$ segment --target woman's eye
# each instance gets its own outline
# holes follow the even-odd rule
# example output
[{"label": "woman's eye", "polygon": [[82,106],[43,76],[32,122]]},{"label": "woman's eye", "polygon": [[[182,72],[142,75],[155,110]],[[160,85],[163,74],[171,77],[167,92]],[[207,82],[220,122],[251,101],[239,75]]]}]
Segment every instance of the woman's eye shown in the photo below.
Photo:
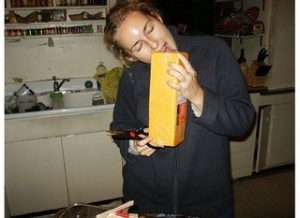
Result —
[{"label": "woman's eye", "polygon": [[150,25],[148,25],[146,29],[146,33],[149,34],[154,30],[154,26]]},{"label": "woman's eye", "polygon": [[137,51],[141,51],[141,50],[143,46],[141,42],[140,45],[138,47]]},{"label": "woman's eye", "polygon": [[141,43],[139,43],[134,47],[134,51],[137,52],[141,51],[142,47],[143,47],[143,43],[139,42]]}]

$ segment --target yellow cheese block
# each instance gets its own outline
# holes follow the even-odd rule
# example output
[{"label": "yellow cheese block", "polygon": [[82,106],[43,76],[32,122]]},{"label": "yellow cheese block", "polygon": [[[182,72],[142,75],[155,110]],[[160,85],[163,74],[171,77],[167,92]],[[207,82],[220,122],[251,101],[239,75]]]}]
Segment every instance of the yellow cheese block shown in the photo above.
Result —
[{"label": "yellow cheese block", "polygon": [[[149,106],[149,135],[151,138],[151,144],[157,144],[174,147],[175,146],[184,140],[184,135],[186,119],[187,101],[177,90],[171,88],[167,83],[168,79],[170,81],[178,82],[177,79],[168,74],[169,66],[171,62],[180,63],[180,61],[175,52],[156,52],[152,54],[151,63],[150,91]],[[187,57],[187,53],[182,53]]]}]

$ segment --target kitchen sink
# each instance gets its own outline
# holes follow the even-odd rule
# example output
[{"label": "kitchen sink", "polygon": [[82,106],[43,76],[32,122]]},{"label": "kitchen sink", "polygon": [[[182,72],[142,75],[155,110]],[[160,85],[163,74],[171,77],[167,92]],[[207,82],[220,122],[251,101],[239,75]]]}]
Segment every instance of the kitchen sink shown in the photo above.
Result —
[{"label": "kitchen sink", "polygon": [[[106,101],[101,91],[94,89],[84,89],[80,90],[67,90],[61,91],[63,97],[60,101],[61,103],[59,108],[53,108],[53,101],[50,96],[54,92],[47,92],[37,93],[34,95],[28,95],[22,96],[22,101],[18,100],[19,98],[15,99],[16,104],[12,104],[12,109],[8,110],[5,104],[6,114],[17,113],[40,111],[59,109],[76,109],[90,107],[97,105],[105,105]],[[7,100],[10,96],[5,96]]]},{"label": "kitchen sink", "polygon": [[[85,113],[96,112],[104,110],[111,110],[114,106],[114,104],[108,104],[102,92],[97,89],[96,81],[92,78],[73,78],[68,82],[63,84],[63,86],[56,87],[61,93],[55,92],[54,84],[52,80],[38,81],[29,82],[25,83],[21,86],[20,84],[11,84],[6,86],[5,95],[5,119],[13,119],[29,117],[47,116],[80,113]],[[89,81],[89,87],[85,84]],[[52,102],[54,98],[56,101]],[[26,88],[24,92],[24,87]],[[30,89],[30,94],[28,91]]]},{"label": "kitchen sink", "polygon": [[[63,101],[63,108],[61,109],[77,108],[84,107],[89,107],[95,105],[106,104],[106,102],[101,91],[93,89],[86,89],[82,90],[75,90],[61,91],[63,94],[62,103]],[[37,96],[37,102],[40,102],[47,106],[52,107],[52,100],[50,97],[51,92],[46,92],[48,93],[42,93],[38,95]]]}]

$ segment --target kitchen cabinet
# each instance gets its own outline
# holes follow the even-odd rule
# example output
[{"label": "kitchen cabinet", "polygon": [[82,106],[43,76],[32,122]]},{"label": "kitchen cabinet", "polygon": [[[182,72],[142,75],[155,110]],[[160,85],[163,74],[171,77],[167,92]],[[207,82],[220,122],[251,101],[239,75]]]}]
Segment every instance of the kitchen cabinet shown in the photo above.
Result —
[{"label": "kitchen cabinet", "polygon": [[63,146],[66,168],[66,173],[69,193],[70,203],[81,202],[94,202],[109,199],[122,197],[122,176],[121,172],[122,166],[122,160],[118,149],[106,132],[98,132],[92,133],[66,136],[62,137]]},{"label": "kitchen cabinet", "polygon": [[[255,171],[258,172],[262,170],[287,164],[291,164],[294,163],[295,157],[295,114],[294,93],[287,93],[278,95],[264,96],[265,100],[262,108],[261,108],[260,125],[258,136],[257,158],[256,163]],[[280,99],[285,99],[281,101]]]},{"label": "kitchen cabinet", "polygon": [[112,118],[112,111],[113,105],[105,105],[101,106],[93,106],[91,111],[80,110],[76,109],[65,109],[58,113],[38,112],[31,116],[5,119],[5,182],[7,198],[7,203],[12,216],[20,215],[65,207],[73,203],[88,203],[117,198],[122,197],[122,158],[117,147],[112,141],[105,131],[109,128],[109,124]]},{"label": "kitchen cabinet", "polygon": [[253,171],[258,172],[265,169],[294,163],[295,147],[295,115],[294,92],[285,90],[284,92],[271,90],[264,93],[251,93],[250,97],[256,111],[256,116],[254,125],[248,135],[241,139],[233,139],[230,141],[231,159],[231,171],[233,179],[252,175]]},{"label": "kitchen cabinet", "polygon": [[11,142],[7,142],[5,148],[5,185],[8,204],[10,209],[10,213],[12,216],[22,214],[35,212],[65,207],[69,205],[67,194],[67,189],[61,140],[59,137],[52,137],[50,138]]}]

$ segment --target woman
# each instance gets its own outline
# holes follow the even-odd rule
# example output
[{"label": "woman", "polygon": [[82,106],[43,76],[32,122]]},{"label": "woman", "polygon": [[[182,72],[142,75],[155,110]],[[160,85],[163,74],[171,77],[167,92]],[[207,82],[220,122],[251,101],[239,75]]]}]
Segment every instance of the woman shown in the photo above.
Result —
[{"label": "woman", "polygon": [[167,214],[203,217],[233,217],[233,202],[229,154],[229,136],[242,136],[248,131],[252,123],[254,115],[254,110],[250,101],[244,80],[234,56],[231,51],[223,41],[211,36],[179,36],[174,27],[166,28],[157,10],[148,4],[137,1],[123,1],[112,8],[106,17],[105,41],[112,52],[128,66],[122,76],[119,86],[118,95],[114,110],[111,129],[135,130],[148,126],[148,109],[150,66],[151,54],[155,51],[167,52],[177,50],[189,53],[189,60],[177,53],[184,66],[172,63],[169,74],[178,79],[179,83],[168,82],[170,87],[179,91],[189,101],[185,136],[185,140],[174,148],[170,148],[151,144],[151,139],[144,133],[141,140],[115,140],[126,163],[123,169],[123,176],[124,180],[123,189],[125,200],[134,200],[135,212],[142,214],[145,213],[156,214],[160,213]]}]

